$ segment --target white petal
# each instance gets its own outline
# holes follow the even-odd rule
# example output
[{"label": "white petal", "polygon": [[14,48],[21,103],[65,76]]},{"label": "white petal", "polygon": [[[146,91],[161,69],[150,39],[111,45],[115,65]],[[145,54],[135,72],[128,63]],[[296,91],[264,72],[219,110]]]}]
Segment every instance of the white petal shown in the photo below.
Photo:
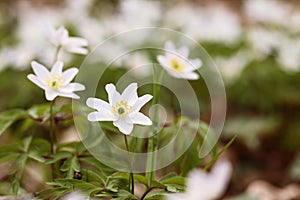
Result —
[{"label": "white petal", "polygon": [[177,53],[181,56],[185,58],[187,58],[189,54],[189,49],[187,47],[183,46],[184,47],[180,47],[177,51]]},{"label": "white petal", "polygon": [[98,111],[102,109],[111,110],[112,110],[112,108],[110,104],[100,99],[96,98],[88,98],[86,102],[87,106],[88,106],[94,109],[97,109]]},{"label": "white petal", "polygon": [[43,89],[45,89],[44,83],[43,85],[38,78],[36,78],[38,77],[32,74],[29,74],[27,77],[27,78],[38,86]]},{"label": "white petal", "polygon": [[114,121],[115,119],[114,115],[112,113],[105,110],[104,111],[98,112],[96,111],[88,114],[88,120],[91,121]]},{"label": "white petal", "polygon": [[58,95],[56,91],[50,89],[45,91],[45,95],[47,100],[50,101],[54,100]]},{"label": "white petal", "polygon": [[168,66],[169,65],[165,56],[163,56],[159,55],[158,57],[157,55],[157,59],[160,64],[164,67],[164,66]]},{"label": "white petal", "polygon": [[66,84],[70,83],[74,78],[78,72],[78,69],[76,68],[71,68],[67,70],[62,73],[62,75],[66,82]]},{"label": "white petal", "polygon": [[128,123],[124,120],[123,119],[119,119],[119,120],[113,122],[114,126],[116,126],[120,131],[126,135],[128,135],[132,132],[133,128],[133,124],[129,123]]},{"label": "white petal", "polygon": [[169,194],[166,196],[166,200],[189,200],[189,199],[186,194]]},{"label": "white petal", "polygon": [[135,103],[132,108],[132,112],[137,112],[149,101],[153,98],[153,96],[148,94],[144,95],[138,98],[136,102]]},{"label": "white petal", "polygon": [[77,83],[71,83],[59,89],[59,92],[66,93],[71,93],[75,91],[81,91],[85,90],[85,86],[83,84]]},{"label": "white petal", "polygon": [[126,101],[129,105],[133,105],[137,100],[138,99],[137,90],[137,83],[131,83],[131,84],[127,86],[127,87],[123,92],[121,96],[122,96],[122,99]]},{"label": "white petal", "polygon": [[149,119],[151,118],[149,118],[142,113],[138,112],[137,113],[133,113],[129,116],[130,120],[130,122],[134,123],[132,124],[148,125],[152,125],[152,121]]},{"label": "white petal", "polygon": [[107,84],[105,87],[106,90],[108,94],[108,98],[109,102],[111,105],[115,105],[117,102],[121,101],[121,96],[117,90],[116,92],[116,88],[115,85],[110,83],[111,84]]},{"label": "white petal", "polygon": [[80,99],[80,96],[76,95],[78,94],[73,93],[69,93],[57,92],[58,96],[70,98],[75,99]]},{"label": "white petal", "polygon": [[203,63],[202,62],[200,59],[194,59],[190,60],[190,61],[192,65],[193,65],[194,69],[195,70],[201,67]]},{"label": "white petal", "polygon": [[172,76],[176,78],[182,78],[181,74],[169,67],[164,67],[165,70]]},{"label": "white petal", "polygon": [[188,73],[183,74],[182,73],[181,78],[191,80],[195,80],[199,79],[199,75],[198,74],[193,72],[190,72]]},{"label": "white petal", "polygon": [[68,43],[69,34],[67,29],[63,26],[61,26],[57,31],[56,29],[55,36],[56,40],[59,45],[64,45],[67,41]]},{"label": "white petal", "polygon": [[65,48],[68,52],[77,54],[86,55],[88,54],[88,50],[84,48],[80,47],[67,47],[69,48]]},{"label": "white petal", "polygon": [[173,52],[177,52],[176,51],[175,45],[170,41],[167,41],[165,44],[165,49],[169,51],[175,53]]},{"label": "white petal", "polygon": [[215,182],[215,193],[219,194],[218,195],[218,196],[222,195],[222,194],[226,188],[229,181],[231,177],[232,173],[232,166],[230,162],[225,160],[226,161],[218,161],[213,168],[211,174],[212,181]]},{"label": "white petal", "polygon": [[76,37],[71,37],[69,38],[67,43],[65,43],[63,47],[68,51],[72,53],[82,54],[84,55],[88,54],[88,50],[85,48],[84,47],[88,45],[88,41],[82,38]]},{"label": "white petal", "polygon": [[63,64],[64,66],[63,62],[60,61],[56,61],[56,62],[53,66],[51,70],[51,74],[62,75]]},{"label": "white petal", "polygon": [[44,83],[47,76],[49,76],[50,73],[49,73],[48,69],[44,66],[40,64],[35,61],[33,61],[32,63],[31,61],[32,68],[34,72],[37,76],[37,77],[40,81],[40,82]]},{"label": "white petal", "polygon": [[81,46],[88,46],[88,41],[86,39],[78,37],[70,37],[68,43],[70,44],[68,45],[80,47]]}]

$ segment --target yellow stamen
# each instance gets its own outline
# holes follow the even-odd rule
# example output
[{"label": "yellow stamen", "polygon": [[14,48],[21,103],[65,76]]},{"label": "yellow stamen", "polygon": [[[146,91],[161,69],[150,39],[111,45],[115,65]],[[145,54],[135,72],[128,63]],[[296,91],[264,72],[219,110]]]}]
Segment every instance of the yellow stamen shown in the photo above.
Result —
[{"label": "yellow stamen", "polygon": [[128,105],[128,103],[126,101],[122,100],[119,102],[115,104],[117,105],[113,106],[112,105],[112,110],[114,114],[119,116],[122,117],[127,115],[131,112],[132,108],[132,106]]},{"label": "yellow stamen", "polygon": [[62,76],[54,74],[52,74],[46,79],[46,83],[48,86],[49,87],[55,90],[57,90],[63,86],[65,82],[65,80]]},{"label": "yellow stamen", "polygon": [[175,57],[176,58],[172,58],[170,61],[170,64],[173,70],[177,71],[175,72],[181,73],[185,71],[186,67],[186,63],[185,63],[181,60]]}]

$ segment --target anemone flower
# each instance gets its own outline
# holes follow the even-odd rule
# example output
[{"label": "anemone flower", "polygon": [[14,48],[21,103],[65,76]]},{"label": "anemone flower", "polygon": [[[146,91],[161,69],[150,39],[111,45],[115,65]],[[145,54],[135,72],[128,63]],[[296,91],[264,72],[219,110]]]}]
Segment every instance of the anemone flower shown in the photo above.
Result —
[{"label": "anemone flower", "polygon": [[188,59],[189,51],[189,49],[185,46],[178,49],[175,48],[174,44],[169,41],[165,45],[166,52],[164,56],[160,55],[156,57],[161,66],[172,76],[176,78],[195,80],[199,78],[199,75],[192,71],[196,70],[202,66],[202,61],[199,59]]},{"label": "anemone flower", "polygon": [[85,86],[79,83],[70,83],[78,72],[78,68],[71,68],[63,72],[63,62],[59,61],[55,63],[50,71],[44,66],[34,61],[31,64],[33,70],[35,74],[28,74],[27,78],[45,91],[45,96],[48,101],[52,101],[58,96],[66,97],[70,98],[79,99],[80,97],[73,92],[80,91],[85,90]]},{"label": "anemone flower", "polygon": [[137,90],[137,83],[131,83],[121,94],[117,91],[114,84],[107,84],[105,88],[108,94],[108,103],[100,99],[94,98],[88,98],[86,104],[90,107],[97,110],[97,111],[88,114],[88,121],[113,121],[113,125],[117,127],[123,134],[128,135],[133,131],[134,124],[147,125],[152,125],[152,122],[149,118],[139,111],[146,103],[152,99],[152,95],[147,94],[140,97],[138,97]]},{"label": "anemone flower", "polygon": [[209,174],[199,170],[195,170],[190,173],[187,180],[187,188],[185,193],[171,194],[167,195],[166,200],[213,200],[219,198],[224,192],[227,186],[231,176],[232,170],[232,164],[228,161],[218,161]]},{"label": "anemone flower", "polygon": [[51,43],[57,47],[60,47],[65,50],[71,53],[79,54],[83,54],[84,55],[88,54],[88,50],[86,48],[88,44],[88,42],[86,39],[78,37],[70,37],[68,31],[63,25],[56,30],[54,28],[50,27],[50,39]]}]

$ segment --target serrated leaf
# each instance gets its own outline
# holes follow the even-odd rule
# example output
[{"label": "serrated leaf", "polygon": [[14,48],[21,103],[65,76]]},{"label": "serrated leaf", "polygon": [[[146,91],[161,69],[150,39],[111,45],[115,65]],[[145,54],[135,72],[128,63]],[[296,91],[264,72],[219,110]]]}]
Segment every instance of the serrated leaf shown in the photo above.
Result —
[{"label": "serrated leaf", "polygon": [[[36,105],[32,107],[27,111],[28,113],[33,119],[38,120],[42,123],[44,123],[49,120],[50,116],[50,104],[48,103],[46,104],[44,104]],[[53,107],[53,114],[55,114],[59,112],[61,110],[62,106],[56,106],[58,105],[54,106]]]},{"label": "serrated leaf", "polygon": [[25,137],[27,138],[23,139],[22,144],[22,149],[24,152],[28,152],[30,146],[32,141],[32,136],[28,136],[30,137]]},{"label": "serrated leaf", "polygon": [[186,178],[180,176],[174,173],[171,173],[163,177],[159,180],[160,183],[165,184],[173,184],[182,185],[184,186],[186,182]]},{"label": "serrated leaf", "polygon": [[20,109],[13,109],[15,110],[11,110],[1,113],[0,114],[0,135],[10,126],[16,121],[19,119],[26,117],[27,115],[25,111]]},{"label": "serrated leaf", "polygon": [[54,156],[53,154],[52,157],[44,163],[49,164],[55,163],[60,160],[68,158],[72,156],[72,153],[71,153],[67,151],[61,151],[57,152]]},{"label": "serrated leaf", "polygon": [[11,177],[12,190],[14,195],[17,195],[19,193],[20,185],[20,181],[16,178],[18,177],[15,176]]},{"label": "serrated leaf", "polygon": [[126,190],[119,190],[117,194],[118,197],[113,199],[124,200],[134,200],[138,199],[138,198]]},{"label": "serrated leaf", "polygon": [[72,156],[74,157],[69,157],[66,161],[65,160],[63,164],[60,168],[60,170],[63,172],[67,172],[67,178],[72,178],[75,171],[76,172],[80,172],[80,164],[79,164],[77,156]]},{"label": "serrated leaf", "polygon": [[166,194],[168,193],[164,190],[153,190],[151,191],[146,195],[144,199],[147,200],[155,200],[160,199]]},{"label": "serrated leaf", "polygon": [[85,169],[81,169],[81,173],[83,174],[83,180],[84,180],[91,183],[97,184],[103,186],[105,185],[105,183],[104,179],[95,172],[91,170]]},{"label": "serrated leaf", "polygon": [[28,157],[36,161],[43,163],[45,163],[45,158],[43,157],[42,156],[37,150],[30,150],[28,154]]}]

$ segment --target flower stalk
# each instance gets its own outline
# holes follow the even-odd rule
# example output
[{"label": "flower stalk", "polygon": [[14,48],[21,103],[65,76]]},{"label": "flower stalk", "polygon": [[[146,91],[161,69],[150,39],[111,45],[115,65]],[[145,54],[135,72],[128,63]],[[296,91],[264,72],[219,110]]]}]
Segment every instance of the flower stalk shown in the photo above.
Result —
[{"label": "flower stalk", "polygon": [[159,82],[162,77],[162,73],[160,78],[158,80],[158,71],[154,64],[153,69],[153,103],[154,107],[153,116],[152,122],[153,121],[151,133],[152,133],[152,135],[148,140],[148,154],[146,170],[146,176],[148,183],[148,187],[151,188],[151,183],[155,176],[155,172],[154,168],[156,165],[156,153],[158,140],[157,136],[158,118],[158,110],[156,104],[158,104],[159,100],[159,93],[160,87]]},{"label": "flower stalk", "polygon": [[[53,121],[54,116],[53,112],[54,102],[56,101],[52,101],[50,105],[50,131],[51,147],[51,153],[52,155],[56,154],[57,143],[57,139],[54,125],[54,119]],[[55,163],[52,163],[51,166],[52,175],[52,179],[54,180],[56,176],[56,170]]]},{"label": "flower stalk", "polygon": [[130,172],[129,181],[128,191],[132,193],[134,196],[134,176],[132,170],[133,172],[132,168],[132,164],[130,156],[130,152],[128,142],[127,137],[124,133],[124,139],[126,147],[126,149],[128,153],[128,160],[130,168]]}]

